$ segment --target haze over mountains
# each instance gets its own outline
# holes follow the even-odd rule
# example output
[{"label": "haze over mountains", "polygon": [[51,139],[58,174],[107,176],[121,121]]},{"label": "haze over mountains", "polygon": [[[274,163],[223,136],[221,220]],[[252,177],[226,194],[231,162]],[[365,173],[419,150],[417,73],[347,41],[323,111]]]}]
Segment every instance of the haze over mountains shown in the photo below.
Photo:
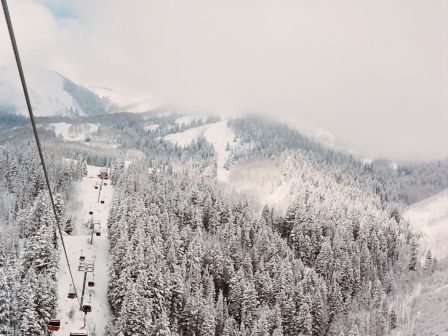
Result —
[{"label": "haze over mountains", "polygon": [[[74,82],[59,73],[49,70],[30,67],[27,72],[27,77],[34,111],[37,116],[63,116],[67,117],[90,116],[113,112],[144,112],[153,110],[162,106],[148,95],[128,96],[113,89],[104,86],[84,85]],[[335,149],[347,151],[365,160],[370,161],[375,158],[385,157],[396,162],[400,157],[381,155],[376,151],[362,150],[362,146],[355,139],[348,137],[340,137],[321,127],[300,122],[300,117],[294,120],[285,119],[289,126],[295,128],[318,142]],[[15,67],[0,67],[0,114],[11,114],[27,116],[27,113]],[[171,112],[183,114],[198,115],[199,111],[186,111],[178,107],[172,107]],[[226,116],[236,116],[231,111]],[[202,111],[203,116],[207,115],[207,111]],[[420,158],[417,154],[414,160]],[[438,159],[444,159],[443,155]]]}]

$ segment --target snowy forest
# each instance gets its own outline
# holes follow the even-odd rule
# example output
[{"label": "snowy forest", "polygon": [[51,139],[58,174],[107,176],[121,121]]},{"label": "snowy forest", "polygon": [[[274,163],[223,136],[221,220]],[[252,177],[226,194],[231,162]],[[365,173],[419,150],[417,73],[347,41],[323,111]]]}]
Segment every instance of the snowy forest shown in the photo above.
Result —
[{"label": "snowy forest", "polygon": [[[264,336],[268,335],[335,336],[388,335],[408,317],[395,299],[401,288],[400,281],[410,273],[419,274],[424,266],[420,265],[418,239],[401,215],[404,204],[418,199],[423,191],[432,193],[448,186],[448,162],[404,165],[395,170],[380,162],[367,164],[348,154],[324,147],[286,126],[254,118],[231,119],[227,125],[235,134],[224,168],[230,170],[239,163],[256,159],[279,160],[282,179],[295,181],[289,192],[289,205],[285,213],[265,204],[261,212],[248,200],[224,189],[217,179],[217,152],[206,136],[199,136],[186,146],[177,146],[163,137],[221,122],[218,118],[178,125],[175,116],[153,116],[118,113],[88,118],[100,126],[91,141],[81,143],[64,141],[50,130],[44,129],[45,151],[59,215],[66,234],[73,234],[70,217],[65,205],[71,201],[77,183],[87,175],[87,165],[109,167],[114,196],[107,224],[110,244],[107,297],[111,313],[105,332],[107,336],[172,335]],[[61,250],[55,223],[32,138],[13,138],[0,143],[0,334],[9,336],[50,335],[46,323],[56,315],[58,309],[57,274]],[[143,129],[143,123],[158,125],[153,129]],[[5,127],[0,133],[5,138],[10,130]]]}]

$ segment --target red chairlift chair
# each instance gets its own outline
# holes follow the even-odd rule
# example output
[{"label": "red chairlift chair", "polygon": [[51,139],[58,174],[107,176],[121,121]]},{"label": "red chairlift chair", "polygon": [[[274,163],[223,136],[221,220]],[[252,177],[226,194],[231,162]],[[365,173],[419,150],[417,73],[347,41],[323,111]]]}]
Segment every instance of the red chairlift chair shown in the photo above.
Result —
[{"label": "red chairlift chair", "polygon": [[76,298],[76,293],[74,289],[72,289],[72,285],[70,285],[70,290],[67,297],[70,299],[72,299]]},{"label": "red chairlift chair", "polygon": [[82,311],[85,313],[87,313],[92,311],[92,308],[90,304],[84,304],[82,307]]},{"label": "red chairlift chair", "polygon": [[54,319],[50,319],[48,323],[48,330],[51,331],[58,331],[60,328],[60,320]]},{"label": "red chairlift chair", "polygon": [[88,284],[87,282],[88,287],[94,287],[95,285],[94,277],[92,277],[88,282]]}]

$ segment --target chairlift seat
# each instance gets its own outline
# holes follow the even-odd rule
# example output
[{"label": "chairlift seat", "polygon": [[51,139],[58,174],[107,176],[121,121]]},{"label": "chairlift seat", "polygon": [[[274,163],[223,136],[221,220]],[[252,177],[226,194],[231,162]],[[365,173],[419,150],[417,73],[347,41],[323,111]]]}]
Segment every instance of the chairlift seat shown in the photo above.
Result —
[{"label": "chairlift seat", "polygon": [[94,287],[95,286],[95,282],[93,281],[88,281],[88,287]]},{"label": "chairlift seat", "polygon": [[103,204],[105,203],[104,200],[101,200],[100,203]]},{"label": "chairlift seat", "polygon": [[85,260],[85,256],[81,255],[79,258],[80,261],[84,261]]},{"label": "chairlift seat", "polygon": [[76,293],[74,292],[69,292],[67,297],[70,299],[72,299],[76,298]]},{"label": "chairlift seat", "polygon": [[89,215],[93,215],[93,211],[89,211]]},{"label": "chairlift seat", "polygon": [[70,336],[88,336],[88,334],[86,330],[82,329],[83,330],[74,330],[70,331]]},{"label": "chairlift seat", "polygon": [[92,309],[91,305],[87,304],[85,304],[84,306],[83,304],[82,311],[85,313],[87,313],[92,311]]},{"label": "chairlift seat", "polygon": [[60,328],[60,320],[54,319],[50,319],[48,323],[48,330],[51,331],[58,331]]}]

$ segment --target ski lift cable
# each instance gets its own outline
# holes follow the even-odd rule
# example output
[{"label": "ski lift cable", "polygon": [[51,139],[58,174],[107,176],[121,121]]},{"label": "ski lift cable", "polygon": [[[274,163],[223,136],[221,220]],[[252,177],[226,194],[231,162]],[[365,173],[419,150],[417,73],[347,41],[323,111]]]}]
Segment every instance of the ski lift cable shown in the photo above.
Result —
[{"label": "ski lift cable", "polygon": [[53,210],[55,217],[58,230],[65,256],[66,261],[78,303],[79,301],[75,284],[67,253],[62,233],[60,222],[58,217],[54,200],[44,159],[41,143],[38,134],[30,100],[23,70],[15,37],[15,36],[7,3],[7,0],[1,0],[2,5],[5,18],[14,54],[20,78],[25,98],[34,135],[43,171]]}]

